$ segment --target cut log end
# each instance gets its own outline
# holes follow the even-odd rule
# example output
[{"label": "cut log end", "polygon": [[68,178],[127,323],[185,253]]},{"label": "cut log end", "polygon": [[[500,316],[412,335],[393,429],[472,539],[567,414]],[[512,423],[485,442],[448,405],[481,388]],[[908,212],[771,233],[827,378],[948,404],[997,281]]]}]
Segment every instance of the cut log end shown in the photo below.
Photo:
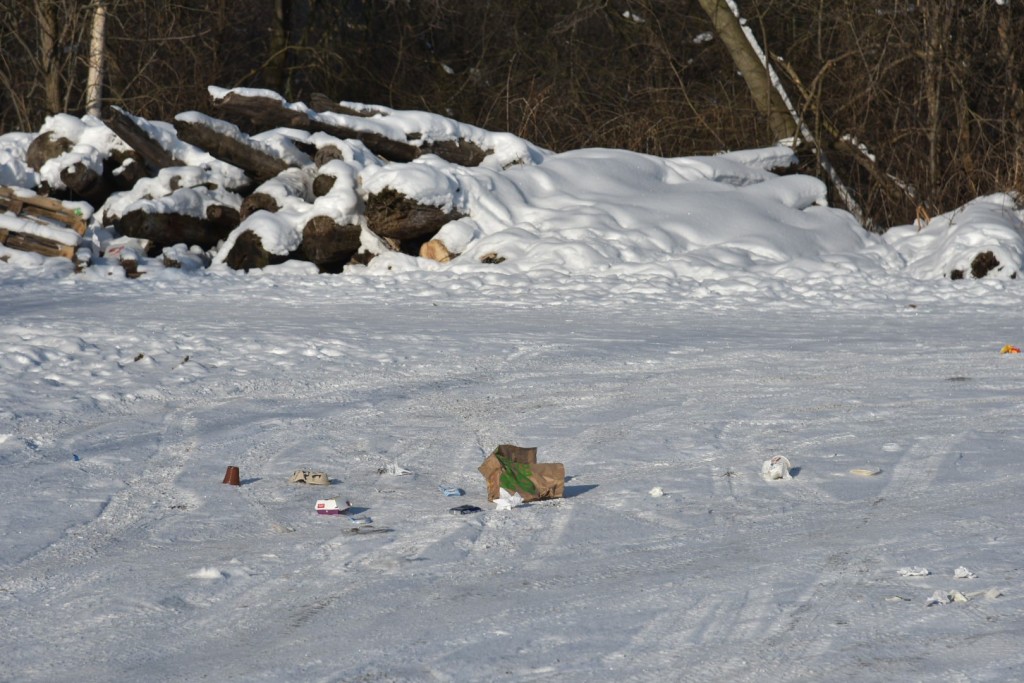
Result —
[{"label": "cut log end", "polygon": [[332,273],[340,273],[360,248],[362,227],[351,224],[340,224],[328,216],[316,216],[308,221],[303,230],[303,236],[298,255],[315,264],[321,272]]},{"label": "cut log end", "polygon": [[226,264],[233,269],[247,271],[254,269],[262,269],[269,265],[283,262],[287,257],[278,256],[270,253],[265,249],[259,236],[251,231],[245,231],[237,237],[225,260]]},{"label": "cut log end", "polygon": [[421,204],[390,188],[387,188],[381,192],[370,195],[366,202],[366,216],[369,227],[378,235],[403,241],[410,240],[426,241],[433,237],[441,227],[453,220],[463,217],[459,212],[447,211],[437,207]]},{"label": "cut log end", "polygon": [[442,263],[448,263],[457,255],[450,252],[444,243],[437,239],[433,239],[424,243],[421,247],[419,253],[420,257],[436,261]]},{"label": "cut log end", "polygon": [[262,210],[275,213],[281,209],[274,197],[261,192],[257,192],[250,195],[243,200],[240,213],[240,219],[244,220],[257,211]]}]

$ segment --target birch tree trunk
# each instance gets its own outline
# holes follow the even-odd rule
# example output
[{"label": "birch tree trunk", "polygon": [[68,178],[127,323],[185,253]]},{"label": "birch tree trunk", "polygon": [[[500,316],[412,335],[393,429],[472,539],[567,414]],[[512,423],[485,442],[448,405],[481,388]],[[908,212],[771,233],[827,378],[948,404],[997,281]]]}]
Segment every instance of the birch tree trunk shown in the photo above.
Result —
[{"label": "birch tree trunk", "polygon": [[86,113],[95,117],[100,117],[102,112],[102,100],[105,40],[106,5],[103,1],[99,0],[94,12],[88,62],[88,73],[86,91]]}]

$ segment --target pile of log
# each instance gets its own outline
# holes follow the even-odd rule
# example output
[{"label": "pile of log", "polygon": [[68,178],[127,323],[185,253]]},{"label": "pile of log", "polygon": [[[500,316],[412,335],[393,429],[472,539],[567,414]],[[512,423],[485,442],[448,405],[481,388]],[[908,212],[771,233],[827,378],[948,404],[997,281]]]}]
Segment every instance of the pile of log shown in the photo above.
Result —
[{"label": "pile of log", "polygon": [[[365,263],[376,254],[365,245],[448,262],[454,256],[435,236],[444,225],[463,216],[451,208],[423,204],[390,187],[371,193],[360,190],[345,159],[355,149],[383,164],[404,164],[431,153],[455,165],[478,166],[491,152],[466,139],[426,141],[414,132],[402,139],[376,132],[347,117],[387,116],[387,112],[347,107],[319,95],[297,106],[256,91],[211,91],[209,113],[183,112],[169,122],[147,121],[113,106],[101,120],[123,145],[112,146],[102,164],[77,163],[73,151],[77,143],[48,130],[34,138],[26,153],[26,163],[38,173],[48,164],[50,181],[35,187],[39,201],[0,204],[0,213],[17,216],[31,210],[63,211],[62,200],[86,201],[95,211],[96,225],[145,245],[150,258],[176,246],[211,251],[227,245],[229,252],[218,259],[232,268],[246,270],[292,259],[310,261],[322,272],[339,272],[351,263]],[[271,253],[257,230],[246,230],[246,222],[261,212],[277,214],[302,233],[298,246],[286,253]],[[75,259],[76,246],[48,247],[8,229],[0,234],[5,246]],[[332,209],[339,204],[355,207],[343,215]],[[74,223],[79,235],[85,233],[84,221]],[[216,173],[213,165],[231,172]],[[198,156],[212,161],[199,165]],[[10,189],[0,197],[16,196]],[[60,169],[57,183],[53,163]],[[265,141],[274,134],[274,145]]]}]

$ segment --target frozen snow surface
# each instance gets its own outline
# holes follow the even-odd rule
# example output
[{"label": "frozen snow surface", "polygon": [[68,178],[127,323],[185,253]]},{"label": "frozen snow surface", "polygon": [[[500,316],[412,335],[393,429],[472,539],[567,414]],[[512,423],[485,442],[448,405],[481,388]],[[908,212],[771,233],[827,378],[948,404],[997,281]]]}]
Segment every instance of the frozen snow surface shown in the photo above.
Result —
[{"label": "frozen snow surface", "polygon": [[[1005,341],[1020,341],[1024,316],[1016,281],[771,283],[752,278],[717,293],[693,284],[658,288],[630,279],[458,277],[442,273],[336,276],[281,272],[128,280],[7,270],[3,273],[0,327],[0,680],[19,681],[631,681],[1019,680],[1023,670],[1024,493],[1021,356],[998,353]],[[540,459],[566,465],[566,497],[497,512],[475,467],[499,443],[538,446]],[[373,523],[355,533],[348,517],[316,515],[315,500],[342,499]],[[778,454],[792,462],[791,479],[764,481],[761,462]],[[304,467],[329,474],[330,487],[288,483],[291,473]],[[466,496],[447,499],[437,491],[440,481],[462,488]],[[221,483],[229,465],[240,467],[241,487]],[[484,510],[455,516],[448,509],[466,502]],[[414,474],[390,477],[386,465],[398,462]],[[920,565],[929,575],[901,576],[897,570]],[[882,470],[873,477],[850,473],[865,466]],[[955,577],[962,566],[977,576],[968,582]]]},{"label": "frozen snow surface", "polygon": [[[424,156],[405,174],[351,149],[337,171],[363,187],[394,186],[464,214],[439,236],[463,255],[444,265],[395,253],[329,277],[297,261],[245,274],[220,266],[179,270],[143,262],[138,280],[103,258],[76,274],[68,261],[4,249],[0,268],[0,681],[97,683],[111,681],[1007,681],[1024,679],[1024,467],[1024,356],[999,350],[1023,342],[1021,215],[1012,198],[998,195],[880,237],[863,232],[847,213],[824,205],[824,188],[812,178],[770,173],[788,154],[778,148],[671,161],[601,149],[553,155],[505,139],[518,165],[486,164],[473,172]],[[497,511],[476,468],[495,445],[538,446],[540,461],[565,463],[566,496]],[[287,209],[250,218],[281,253],[295,247]],[[0,179],[29,176],[16,162],[26,138],[0,137]],[[170,192],[149,191],[110,200],[115,214],[136,202],[175,202]],[[977,251],[992,251],[1002,268],[981,281],[969,275]],[[288,482],[301,469],[328,474],[328,487]],[[334,498],[349,505],[346,515],[317,515],[315,501]],[[782,456],[789,477],[762,477],[762,465]],[[241,486],[222,484],[228,466],[239,466]],[[455,125],[428,119],[442,140]],[[462,503],[481,507],[477,514],[449,514]],[[441,495],[439,484],[464,490],[461,498]],[[344,213],[357,204],[350,194],[336,200]],[[488,252],[506,257],[503,263],[480,263]],[[204,161],[201,174],[230,173]],[[373,117],[361,125],[387,132]]]}]

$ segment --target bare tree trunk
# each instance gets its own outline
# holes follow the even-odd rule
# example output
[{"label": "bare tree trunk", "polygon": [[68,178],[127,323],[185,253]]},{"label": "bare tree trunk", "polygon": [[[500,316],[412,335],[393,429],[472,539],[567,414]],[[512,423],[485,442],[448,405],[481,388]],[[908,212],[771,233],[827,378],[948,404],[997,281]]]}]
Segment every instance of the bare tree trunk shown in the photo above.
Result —
[{"label": "bare tree trunk", "polygon": [[744,31],[739,18],[731,6],[729,0],[699,0],[700,5],[710,18],[715,29],[745,81],[758,108],[767,118],[772,135],[778,140],[794,137],[798,131],[798,124],[782,96],[777,90],[771,76],[770,68],[765,59],[757,54]]},{"label": "bare tree trunk", "polygon": [[928,144],[925,200],[931,200],[939,186],[941,173],[939,157],[942,144],[941,93],[944,60],[943,47],[949,28],[948,8],[941,7],[931,0],[917,0],[922,15],[924,40],[924,91],[926,106],[925,135]]},{"label": "bare tree trunk", "polygon": [[86,113],[95,117],[100,117],[102,112],[102,100],[105,40],[106,5],[102,0],[98,0],[93,18],[89,57],[88,62],[88,74],[86,92]]},{"label": "bare tree trunk", "polygon": [[60,63],[57,55],[58,31],[57,25],[59,20],[57,8],[53,0],[41,0],[36,6],[40,35],[40,64],[44,83],[45,103],[48,112],[52,114],[60,112],[62,108]]},{"label": "bare tree trunk", "polygon": [[1013,155],[1013,160],[1009,167],[1010,181],[1019,188],[1024,186],[1024,91],[1021,86],[1019,64],[1012,45],[1017,37],[1013,35],[1011,19],[1011,6],[1007,4],[999,7],[998,33],[1000,54],[1005,66],[1005,79],[1006,83],[1004,111],[1009,118],[1008,129],[1008,136]]},{"label": "bare tree trunk", "polygon": [[268,88],[285,95],[290,88],[287,67],[287,58],[288,44],[291,27],[291,0],[274,0],[274,20],[271,28],[270,47],[270,53],[265,72],[265,82]]}]

